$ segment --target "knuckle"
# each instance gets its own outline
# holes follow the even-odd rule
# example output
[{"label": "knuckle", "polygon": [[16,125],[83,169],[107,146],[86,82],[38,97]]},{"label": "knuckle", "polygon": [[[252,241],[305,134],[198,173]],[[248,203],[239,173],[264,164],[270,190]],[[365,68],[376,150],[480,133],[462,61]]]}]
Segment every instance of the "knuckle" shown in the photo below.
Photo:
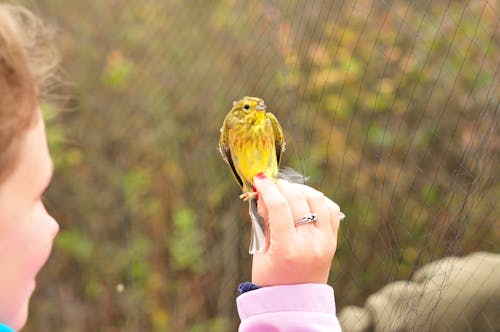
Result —
[{"label": "knuckle", "polygon": [[286,264],[291,265],[295,264],[297,261],[297,257],[298,253],[296,249],[295,248],[291,246],[288,246],[282,250],[280,260],[281,260],[286,263]]},{"label": "knuckle", "polygon": [[325,197],[323,193],[322,193],[318,191],[314,190],[310,192],[309,196],[311,200],[319,202],[323,201]]},{"label": "knuckle", "polygon": [[329,206],[332,211],[337,213],[340,212],[340,207],[334,202],[330,200],[329,201]]},{"label": "knuckle", "polygon": [[304,200],[305,198],[303,194],[300,191],[296,190],[291,190],[287,192],[287,196],[290,201],[294,202],[300,200]]},{"label": "knuckle", "polygon": [[279,210],[284,209],[288,207],[288,204],[286,200],[282,197],[275,197],[269,201],[267,205],[268,205],[268,208],[276,209]]}]

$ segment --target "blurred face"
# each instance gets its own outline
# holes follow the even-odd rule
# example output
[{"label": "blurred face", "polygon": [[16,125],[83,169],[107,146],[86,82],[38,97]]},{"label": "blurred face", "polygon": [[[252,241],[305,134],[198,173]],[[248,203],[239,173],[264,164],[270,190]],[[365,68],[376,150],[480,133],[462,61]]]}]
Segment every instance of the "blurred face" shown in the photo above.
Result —
[{"label": "blurred face", "polygon": [[52,162],[49,154],[43,121],[40,114],[37,124],[28,130],[20,147],[20,156],[17,166],[8,178],[0,184],[0,322],[19,330],[25,323],[27,318],[29,299],[35,288],[35,279],[36,275],[46,261],[50,253],[53,240],[58,231],[58,224],[47,212],[41,198],[50,181],[52,174]]}]

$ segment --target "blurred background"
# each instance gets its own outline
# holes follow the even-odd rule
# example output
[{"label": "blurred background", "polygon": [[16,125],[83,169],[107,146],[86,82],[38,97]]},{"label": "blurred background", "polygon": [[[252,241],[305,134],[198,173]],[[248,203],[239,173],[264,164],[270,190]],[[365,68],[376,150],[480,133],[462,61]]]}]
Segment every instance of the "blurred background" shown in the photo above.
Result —
[{"label": "blurred background", "polygon": [[251,257],[248,253],[250,231],[246,204],[238,200],[239,189],[217,150],[219,128],[233,101],[246,95],[261,97],[283,125],[287,142],[284,163],[311,177],[308,183],[336,201],[347,216],[341,225],[338,246],[329,282],[336,289],[338,310],[347,305],[363,305],[367,296],[391,281],[408,279],[424,264],[442,257],[481,251],[499,252],[500,232],[498,225],[500,187],[498,180],[500,141],[498,128],[500,42],[499,1],[395,1],[289,1],[283,0],[249,1],[226,0],[94,1],[33,0],[20,2],[57,27],[57,46],[60,50],[64,82],[43,105],[56,172],[45,201],[62,226],[50,261],[40,275],[26,331],[234,331],[239,323],[235,303],[237,284],[251,279]]}]

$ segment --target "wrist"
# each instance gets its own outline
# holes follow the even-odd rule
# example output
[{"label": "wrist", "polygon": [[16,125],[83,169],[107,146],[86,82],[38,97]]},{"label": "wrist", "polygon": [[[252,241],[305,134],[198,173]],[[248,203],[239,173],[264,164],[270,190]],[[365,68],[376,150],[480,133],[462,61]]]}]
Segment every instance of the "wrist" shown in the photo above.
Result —
[{"label": "wrist", "polygon": [[331,286],[323,284],[298,284],[294,285],[279,285],[267,287],[263,287],[243,294],[237,297],[238,311],[241,319],[253,316],[277,311],[308,312],[321,312],[329,314],[335,314],[335,302],[333,289]]}]

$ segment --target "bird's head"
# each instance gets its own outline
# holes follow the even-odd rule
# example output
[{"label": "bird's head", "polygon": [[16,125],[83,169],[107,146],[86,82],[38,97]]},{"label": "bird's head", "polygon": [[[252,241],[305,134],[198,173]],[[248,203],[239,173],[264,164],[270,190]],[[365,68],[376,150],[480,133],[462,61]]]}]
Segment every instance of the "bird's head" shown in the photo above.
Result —
[{"label": "bird's head", "polygon": [[255,111],[263,111],[267,108],[263,100],[259,98],[253,97],[245,97],[241,99],[241,100],[233,102],[233,106],[232,111],[239,110],[246,112]]}]

